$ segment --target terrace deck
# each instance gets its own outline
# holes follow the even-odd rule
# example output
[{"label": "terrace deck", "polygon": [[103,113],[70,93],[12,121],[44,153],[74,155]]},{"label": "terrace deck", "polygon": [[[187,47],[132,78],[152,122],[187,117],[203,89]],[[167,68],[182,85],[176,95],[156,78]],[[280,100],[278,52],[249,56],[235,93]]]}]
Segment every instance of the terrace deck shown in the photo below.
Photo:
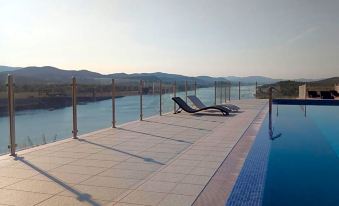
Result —
[{"label": "terrace deck", "polygon": [[[208,196],[211,185],[211,179],[215,175],[221,175],[216,171],[222,166],[232,150],[256,118],[262,112],[267,100],[241,100],[232,102],[242,107],[242,111],[226,117],[216,113],[202,113],[195,115],[184,113],[151,117],[143,121],[137,121],[122,125],[115,129],[109,128],[81,136],[77,139],[68,139],[18,152],[18,157],[0,156],[0,205],[21,205],[25,206],[34,205],[46,205],[50,206],[59,205],[114,205],[118,206],[127,205],[162,205],[180,206],[206,204],[214,200]],[[211,205],[225,204],[223,202],[215,202]],[[226,199],[228,193],[222,192]]]}]

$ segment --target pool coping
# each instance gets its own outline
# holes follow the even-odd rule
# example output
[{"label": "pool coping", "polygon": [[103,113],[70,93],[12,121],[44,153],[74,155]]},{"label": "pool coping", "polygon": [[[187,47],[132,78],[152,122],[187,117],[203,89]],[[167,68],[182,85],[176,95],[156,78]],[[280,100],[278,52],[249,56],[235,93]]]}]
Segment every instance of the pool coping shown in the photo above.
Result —
[{"label": "pool coping", "polygon": [[282,99],[276,98],[278,99],[273,99],[273,104],[288,105],[316,105],[333,106],[338,106],[339,104],[339,100],[337,99]]},{"label": "pool coping", "polygon": [[226,157],[215,173],[192,205],[195,206],[213,205],[217,206],[220,205],[224,206],[226,204],[229,197],[245,162],[247,156],[252,146],[261,127],[268,112],[268,104],[265,104],[254,119],[250,124],[231,151]]}]

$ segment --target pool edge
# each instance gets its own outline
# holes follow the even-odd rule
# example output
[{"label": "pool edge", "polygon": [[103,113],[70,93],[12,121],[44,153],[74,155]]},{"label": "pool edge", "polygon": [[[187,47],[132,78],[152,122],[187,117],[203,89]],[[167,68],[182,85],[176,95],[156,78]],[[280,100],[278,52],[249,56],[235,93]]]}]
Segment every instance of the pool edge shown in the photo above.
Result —
[{"label": "pool edge", "polygon": [[245,162],[247,156],[250,150],[263,123],[268,112],[268,104],[265,104],[258,113],[248,127],[244,132],[230,152],[226,157],[215,173],[202,191],[192,205],[194,206],[215,205],[225,205],[230,195]]}]

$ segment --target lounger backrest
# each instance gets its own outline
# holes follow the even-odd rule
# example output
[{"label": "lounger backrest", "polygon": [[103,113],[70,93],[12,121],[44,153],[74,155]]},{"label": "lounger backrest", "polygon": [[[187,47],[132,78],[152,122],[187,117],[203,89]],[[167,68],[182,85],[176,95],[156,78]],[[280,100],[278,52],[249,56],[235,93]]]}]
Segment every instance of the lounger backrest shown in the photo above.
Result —
[{"label": "lounger backrest", "polygon": [[185,111],[190,112],[195,112],[194,108],[193,110],[190,106],[188,106],[186,102],[179,97],[174,97],[172,98],[174,102],[175,101],[179,106],[181,108]]},{"label": "lounger backrest", "polygon": [[206,107],[206,106],[198,97],[191,95],[193,96],[188,96],[188,97],[196,107],[200,109]]},{"label": "lounger backrest", "polygon": [[327,91],[321,91],[321,98],[324,99],[333,99],[333,95],[332,97],[331,92]]}]

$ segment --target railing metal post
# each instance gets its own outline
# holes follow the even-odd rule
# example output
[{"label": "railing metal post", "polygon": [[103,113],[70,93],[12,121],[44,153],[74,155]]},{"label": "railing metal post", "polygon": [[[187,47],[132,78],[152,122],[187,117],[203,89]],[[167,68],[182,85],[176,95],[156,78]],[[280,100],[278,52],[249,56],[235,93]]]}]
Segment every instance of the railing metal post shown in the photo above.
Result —
[{"label": "railing metal post", "polygon": [[224,86],[224,96],[225,94],[224,101],[226,104],[227,100],[227,81]]},{"label": "railing metal post", "polygon": [[140,98],[140,120],[143,120],[143,80],[140,80],[139,90]]},{"label": "railing metal post", "polygon": [[307,114],[306,102],[308,90],[307,89],[307,84],[305,81],[305,89],[304,104],[304,115],[306,118]]},{"label": "railing metal post", "polygon": [[271,117],[272,113],[272,109],[273,97],[273,93],[272,95],[273,91],[273,87],[270,87],[269,90],[269,114]]},{"label": "railing metal post", "polygon": [[159,103],[160,101],[159,109],[159,113],[161,117],[162,113],[162,82],[160,79],[159,84]]},{"label": "railing metal post", "polygon": [[116,92],[115,89],[116,91],[115,85],[115,81],[116,80],[112,79],[112,128],[115,128],[116,126],[116,116],[115,101]]},{"label": "railing metal post", "polygon": [[16,156],[16,149],[15,130],[15,114],[14,95],[13,76],[9,75],[8,76],[8,104],[9,122],[9,133],[10,131],[9,139],[9,143],[8,147],[10,150],[10,155],[12,156]]},{"label": "railing metal post", "polygon": [[257,94],[258,84],[256,80],[255,89],[255,96],[257,96]]},{"label": "railing metal post", "polygon": [[223,82],[220,82],[220,104],[222,104],[222,88]]},{"label": "railing metal post", "polygon": [[241,92],[240,93],[241,88],[240,90],[241,85],[240,87],[240,80],[238,84],[239,90],[239,101],[241,98],[240,94]]},{"label": "railing metal post", "polygon": [[[176,97],[176,81],[174,81],[173,88],[173,97]],[[174,111],[172,112],[176,113],[176,104],[174,101],[174,108],[173,106]]]},{"label": "railing metal post", "polygon": [[231,101],[231,89],[232,83],[230,83],[228,88],[229,92],[229,101]]},{"label": "railing metal post", "polygon": [[185,80],[185,101],[187,104],[187,88],[188,90],[187,80]]},{"label": "railing metal post", "polygon": [[272,95],[273,97],[272,92],[273,88],[271,86],[269,89],[269,135],[271,139],[273,136],[272,120],[272,104],[273,100],[272,97],[273,99]]},{"label": "railing metal post", "polygon": [[195,80],[194,83],[194,96],[197,96],[197,84]]},{"label": "railing metal post", "polygon": [[216,95],[217,91],[217,81],[215,81],[214,84],[214,105],[218,104],[217,103],[217,93]]},{"label": "railing metal post", "polygon": [[77,139],[78,128],[77,125],[77,87],[76,78],[74,77],[72,77],[72,100],[73,118],[73,128],[72,132],[74,140],[75,139]]}]

